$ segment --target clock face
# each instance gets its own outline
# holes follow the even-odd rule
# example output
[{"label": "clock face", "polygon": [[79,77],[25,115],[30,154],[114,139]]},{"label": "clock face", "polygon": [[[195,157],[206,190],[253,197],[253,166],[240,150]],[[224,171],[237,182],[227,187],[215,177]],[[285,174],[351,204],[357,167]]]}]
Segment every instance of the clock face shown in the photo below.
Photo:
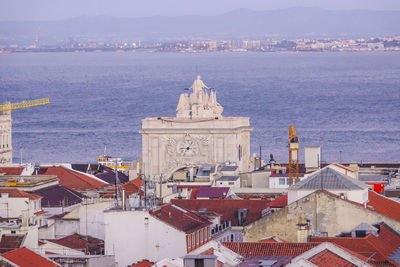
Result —
[{"label": "clock face", "polygon": [[185,138],[185,140],[179,143],[178,144],[177,149],[179,154],[183,156],[192,156],[197,154],[199,150],[199,147],[196,141],[195,141],[190,138]]}]

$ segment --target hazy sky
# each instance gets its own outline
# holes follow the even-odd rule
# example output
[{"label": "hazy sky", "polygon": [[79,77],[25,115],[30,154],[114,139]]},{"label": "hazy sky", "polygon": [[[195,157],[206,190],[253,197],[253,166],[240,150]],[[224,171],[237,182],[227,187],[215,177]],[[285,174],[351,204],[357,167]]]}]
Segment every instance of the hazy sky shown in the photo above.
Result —
[{"label": "hazy sky", "polygon": [[199,0],[195,1],[191,0],[0,0],[0,20],[53,20],[85,15],[91,16],[102,15],[106,15],[122,17],[139,17],[159,15],[173,16],[180,15],[218,15],[239,8],[248,8],[258,10],[265,10],[300,6],[315,7],[319,7],[327,9],[362,9],[385,10],[400,10],[400,0]]}]

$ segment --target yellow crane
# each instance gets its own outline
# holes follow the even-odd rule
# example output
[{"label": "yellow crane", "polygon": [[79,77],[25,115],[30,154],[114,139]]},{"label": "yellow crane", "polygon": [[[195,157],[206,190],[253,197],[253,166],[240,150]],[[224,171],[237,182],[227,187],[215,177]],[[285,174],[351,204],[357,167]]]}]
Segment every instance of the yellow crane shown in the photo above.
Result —
[{"label": "yellow crane", "polygon": [[28,101],[24,101],[16,103],[6,103],[0,106],[0,124],[3,130],[0,133],[0,164],[8,164],[12,163],[12,129],[11,110],[19,109],[24,108],[46,104],[50,104],[49,98],[44,98],[40,99],[32,100]]},{"label": "yellow crane", "polygon": [[3,105],[0,105],[0,112],[24,108],[41,105],[47,104],[51,104],[50,103],[48,96],[47,98],[37,99],[36,100],[24,101],[16,103],[7,103]]},{"label": "yellow crane", "polygon": [[295,176],[295,182],[298,183],[299,179],[299,139],[297,135],[296,136],[296,131],[294,126],[295,125],[291,124],[288,131],[289,135],[288,148],[289,146],[289,162],[288,166],[289,170],[289,185],[290,187],[293,183],[293,179]]}]

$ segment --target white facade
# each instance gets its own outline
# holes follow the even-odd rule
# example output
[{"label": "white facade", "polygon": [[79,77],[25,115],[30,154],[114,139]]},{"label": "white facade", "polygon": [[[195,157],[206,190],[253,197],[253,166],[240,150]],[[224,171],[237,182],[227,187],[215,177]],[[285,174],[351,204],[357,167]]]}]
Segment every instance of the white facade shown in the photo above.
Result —
[{"label": "white facade", "polygon": [[[272,176],[269,177],[269,188],[280,188],[284,189],[289,187],[289,180],[288,176],[280,176],[282,177],[272,175]],[[308,177],[304,175],[305,176],[301,177],[299,175],[299,181],[301,181],[306,178]],[[293,184],[295,184],[295,181],[293,181]]]},{"label": "white facade", "polygon": [[41,226],[45,224],[44,217],[41,207],[41,198],[35,199],[30,199],[27,197],[10,197],[8,193],[1,193],[0,202],[0,216],[4,218],[22,218],[23,216],[27,216],[26,220],[27,219],[30,224]]},{"label": "white facade", "polygon": [[214,183],[215,187],[227,187],[236,188],[240,188],[240,176],[238,179],[234,180],[220,180],[216,179]]},{"label": "white facade", "polygon": [[234,162],[239,166],[239,171],[247,171],[249,167],[250,147],[250,133],[251,129],[248,117],[221,117],[222,108],[216,101],[216,97],[213,91],[209,94],[203,89],[207,87],[198,79],[192,85],[193,92],[189,95],[185,94],[181,95],[177,109],[177,117],[169,117],[147,118],[142,121],[142,129],[139,131],[142,136],[142,149],[143,167],[145,175],[156,176],[163,174],[165,178],[169,178],[174,172],[182,168],[187,167],[199,166],[203,163]]},{"label": "white facade", "polygon": [[113,203],[112,201],[102,202],[92,204],[84,205],[80,205],[64,216],[62,218],[54,220],[49,220],[49,228],[54,224],[54,238],[59,238],[70,235],[76,233],[83,235],[88,235],[99,239],[104,240],[105,236],[104,231],[104,210],[112,207]]},{"label": "white facade", "polygon": [[305,147],[305,166],[307,170],[310,169],[317,169],[320,167],[321,157],[321,148],[320,146],[317,146],[313,147]]},{"label": "white facade", "polygon": [[40,245],[39,248],[35,249],[35,252],[40,253],[44,255],[48,252],[64,255],[85,255],[85,252],[69,248],[52,242],[47,240],[43,240],[44,244]]},{"label": "white facade", "polygon": [[0,110],[0,164],[8,164],[12,163],[12,126],[11,111],[7,111],[1,112]]},{"label": "white facade", "polygon": [[357,173],[353,170],[349,168],[337,163],[333,163],[328,166],[338,172],[348,176],[354,179],[358,179],[358,177]]},{"label": "white facade", "polygon": [[153,217],[146,211],[113,211],[111,210],[104,213],[105,231],[105,255],[115,255],[116,261],[120,266],[126,266],[137,262],[143,259],[147,259],[154,262],[167,258],[175,258],[184,256],[187,252],[186,241],[186,234]]}]

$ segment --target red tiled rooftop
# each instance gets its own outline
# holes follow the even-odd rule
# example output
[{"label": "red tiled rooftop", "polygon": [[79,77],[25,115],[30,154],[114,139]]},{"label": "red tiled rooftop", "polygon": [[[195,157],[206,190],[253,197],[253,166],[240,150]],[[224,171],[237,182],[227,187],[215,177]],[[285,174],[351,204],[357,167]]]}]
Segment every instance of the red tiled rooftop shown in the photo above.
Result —
[{"label": "red tiled rooftop", "polygon": [[316,254],[307,260],[318,266],[325,267],[325,266],[336,267],[354,267],[358,266],[350,262],[337,255],[326,249]]},{"label": "red tiled rooftop", "polygon": [[21,175],[22,171],[23,171],[24,167],[0,167],[0,173],[5,173],[5,175]]},{"label": "red tiled rooftop", "polygon": [[171,202],[175,204],[188,210],[197,211],[201,209],[206,209],[222,215],[222,221],[231,221],[232,226],[238,226],[238,210],[242,208],[247,208],[248,212],[246,216],[244,225],[247,225],[261,218],[261,211],[269,207],[269,200],[259,200],[237,199],[207,199],[203,200],[191,199],[172,199]]},{"label": "red tiled rooftop", "polygon": [[368,197],[369,201],[366,205],[373,207],[374,211],[388,217],[398,221],[400,221],[400,203],[392,200],[375,192],[369,189],[368,193]]},{"label": "red tiled rooftop", "polygon": [[274,236],[272,236],[270,237],[264,238],[259,241],[259,242],[264,243],[286,243],[288,242],[284,240]]},{"label": "red tiled rooftop", "polygon": [[41,255],[36,253],[29,249],[24,247],[3,253],[1,256],[14,263],[22,267],[49,267],[60,266],[60,265]]},{"label": "red tiled rooftop", "polygon": [[[131,195],[131,194],[139,192],[140,196],[143,196],[144,194],[142,189],[141,191],[141,186],[145,183],[139,178],[129,181],[122,185],[122,187],[125,191],[127,196]],[[114,185],[110,185],[103,189],[111,191],[102,196],[104,198],[110,198],[115,197],[115,187]]]},{"label": "red tiled rooftop", "polygon": [[182,209],[177,207],[172,204],[168,203],[169,204],[165,204],[157,209],[149,212],[154,216],[177,229],[185,232],[186,233],[191,233],[195,231],[205,227],[212,223],[194,213],[189,211],[185,211]]},{"label": "red tiled rooftop", "polygon": [[1,236],[0,245],[0,253],[4,253],[4,252],[12,250],[20,247],[25,237],[25,235],[9,234],[4,234]]},{"label": "red tiled rooftop", "polygon": [[288,205],[288,195],[283,195],[279,196],[279,197],[275,199],[270,202],[270,207],[273,208],[280,208],[284,207]]},{"label": "red tiled rooftop", "polygon": [[346,248],[359,254],[368,257],[374,256],[374,258],[380,261],[384,260],[384,256],[380,253],[364,238],[342,237],[311,237],[310,242],[319,242],[317,243],[328,242],[333,243],[342,247]]},{"label": "red tiled rooftop", "polygon": [[375,260],[377,264],[384,263],[391,264],[395,266],[400,264],[400,263],[397,263],[390,258],[396,249],[400,248],[400,236],[384,225],[386,224],[381,224],[379,233],[378,237],[371,234],[369,234],[365,237],[361,238],[345,237],[311,237],[310,242],[330,242],[350,250],[364,256],[369,257]]},{"label": "red tiled rooftop", "polygon": [[55,243],[59,245],[73,249],[74,249],[87,252],[87,254],[101,254],[104,248],[104,243],[102,240],[89,236],[85,236],[77,234],[73,234],[59,239],[48,239],[49,242]]},{"label": "red tiled rooftop", "polygon": [[66,168],[62,166],[54,166],[50,167],[46,167],[41,169],[41,174],[46,175],[56,175],[60,179],[59,183],[64,186],[71,189],[79,191],[92,190],[98,189],[98,188],[107,184],[107,183],[77,172],[73,170]]},{"label": "red tiled rooftop", "polygon": [[18,189],[10,189],[6,188],[8,189],[0,189],[0,198],[2,193],[7,193],[9,198],[27,198],[31,200],[43,199],[42,198],[42,197],[38,195],[32,193],[28,193]]},{"label": "red tiled rooftop", "polygon": [[242,256],[246,258],[254,256],[290,256],[295,257],[313,248],[320,243],[273,243],[251,242],[224,242],[223,245],[229,249]]},{"label": "red tiled rooftop", "polygon": [[[369,202],[367,204],[367,209],[374,211],[380,214],[398,221],[400,221],[400,203],[390,199],[373,191],[374,190],[369,190],[368,193],[368,198]],[[340,198],[340,196],[325,190],[323,190],[323,192],[330,195],[335,197]],[[344,200],[346,201],[353,204],[364,207],[363,206],[363,205],[359,203],[345,199]]]},{"label": "red tiled rooftop", "polygon": [[154,263],[147,260],[143,260],[141,261],[136,263],[129,266],[127,267],[152,267],[150,266],[154,265]]}]

